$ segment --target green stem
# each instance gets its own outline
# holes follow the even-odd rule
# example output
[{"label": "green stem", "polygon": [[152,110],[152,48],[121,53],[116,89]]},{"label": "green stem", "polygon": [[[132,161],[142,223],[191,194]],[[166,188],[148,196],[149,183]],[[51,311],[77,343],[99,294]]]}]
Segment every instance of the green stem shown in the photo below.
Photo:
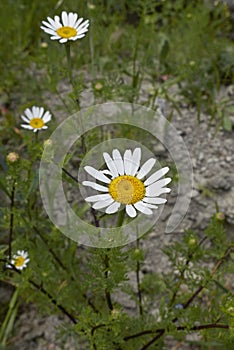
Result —
[{"label": "green stem", "polygon": [[122,210],[120,212],[119,210],[117,222],[117,227],[121,227],[123,224],[123,223],[125,216],[125,212],[126,211]]},{"label": "green stem", "polygon": [[9,304],[9,308],[0,330],[0,345],[4,347],[6,344],[7,339],[13,328],[15,319],[16,317],[19,304],[18,299],[18,293],[19,293],[18,289],[16,289],[12,296],[11,300]]},{"label": "green stem", "polygon": [[67,60],[68,74],[70,82],[74,90],[74,84],[72,72],[71,54],[70,44],[68,41],[65,45]]},{"label": "green stem", "polygon": [[[139,306],[139,312],[140,316],[143,316],[143,312],[142,299],[142,293],[140,285],[140,263],[138,259],[137,261],[136,271],[137,287],[137,291]],[[136,248],[139,249],[139,239],[137,239],[136,244]]]}]

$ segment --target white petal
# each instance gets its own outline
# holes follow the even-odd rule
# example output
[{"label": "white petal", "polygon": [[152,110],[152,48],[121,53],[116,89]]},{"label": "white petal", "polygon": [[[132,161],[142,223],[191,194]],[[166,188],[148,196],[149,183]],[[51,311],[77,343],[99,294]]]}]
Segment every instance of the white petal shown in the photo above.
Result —
[{"label": "white petal", "polygon": [[[85,28],[85,29],[88,28],[89,24],[89,20],[86,20],[78,26],[78,29],[77,27],[77,23],[76,25],[76,29],[80,30],[79,31]],[[82,19],[83,21],[83,18]],[[78,24],[78,21],[77,22]]]},{"label": "white petal", "polygon": [[38,117],[38,107],[34,106],[32,108],[32,113],[35,119],[36,118]]},{"label": "white petal", "polygon": [[133,152],[132,161],[133,159],[132,165],[131,174],[133,177],[136,173],[140,165],[141,155],[141,148],[136,148]]},{"label": "white petal", "polygon": [[[58,41],[61,43],[65,43],[69,40],[67,38],[63,38]],[[52,39],[52,38],[51,37],[51,39]]]},{"label": "white petal", "polygon": [[52,25],[49,23],[45,21],[42,21],[43,26],[40,27],[43,29],[49,29],[47,28],[51,29],[55,30],[55,29],[54,25]]},{"label": "white petal", "polygon": [[40,108],[39,109],[39,113],[38,118],[40,118],[41,119],[44,112],[44,108],[42,107]]},{"label": "white petal", "polygon": [[114,202],[114,199],[113,198],[109,198],[109,199],[102,201],[97,202],[93,205],[91,206],[95,209],[101,209],[105,207],[106,207]]},{"label": "white petal", "polygon": [[108,194],[98,194],[100,195],[96,195],[90,196],[84,199],[88,202],[95,202],[106,200],[110,198],[113,198]]},{"label": "white petal", "polygon": [[[82,35],[79,35],[75,38],[80,39],[82,38],[86,35],[84,34],[80,34]],[[73,40],[73,38],[70,39]],[[77,39],[75,39],[75,40],[76,40]]]},{"label": "white petal", "polygon": [[57,15],[57,18],[55,15],[54,20],[52,18],[48,17],[47,18],[47,19],[51,26],[51,28],[55,29],[55,30],[62,26],[61,22],[60,24],[60,19]]},{"label": "white petal", "polygon": [[96,183],[88,181],[84,181],[82,182],[83,186],[88,186],[96,190],[104,192],[108,192],[108,188],[100,185]]},{"label": "white petal", "polygon": [[124,165],[122,157],[120,153],[117,149],[114,149],[112,154],[115,165],[118,171],[119,175],[124,175]]},{"label": "white petal", "polygon": [[27,123],[29,123],[29,119],[22,115],[21,118],[21,119]]},{"label": "white petal", "polygon": [[78,19],[74,26],[74,28],[78,29],[79,27],[79,26],[83,20],[82,16],[81,18]]},{"label": "white petal", "polygon": [[78,14],[76,13],[72,14],[74,13],[70,13],[69,16],[69,25],[70,27],[74,27],[76,21],[78,17]]},{"label": "white petal", "polygon": [[62,13],[62,21],[64,26],[68,26],[68,16],[66,12],[64,10]]},{"label": "white petal", "polygon": [[45,123],[49,122],[51,119],[51,114],[47,111],[44,115],[42,119]]},{"label": "white petal", "polygon": [[143,198],[143,200],[145,203],[158,204],[163,204],[167,202],[167,199],[163,198],[157,198],[159,197],[154,198],[147,197]]},{"label": "white petal", "polygon": [[21,124],[21,128],[22,127],[26,129],[33,130],[33,127],[31,125]]},{"label": "white petal", "polygon": [[53,40],[57,40],[61,38],[60,36],[56,35],[54,36],[53,36],[49,39]]},{"label": "white petal", "polygon": [[148,208],[146,204],[145,204],[140,201],[140,202],[135,203],[134,206],[136,209],[143,213],[147,215],[149,215],[153,214],[152,210]]},{"label": "white petal", "polygon": [[171,189],[166,187],[158,187],[154,185],[157,183],[155,183],[146,188],[146,196],[152,197],[159,196],[164,193],[168,193],[171,192]]},{"label": "white petal", "polygon": [[141,167],[136,177],[139,179],[141,179],[149,173],[152,168],[155,164],[156,163],[156,159],[152,158],[151,158],[145,162]]},{"label": "white petal", "polygon": [[107,214],[111,214],[117,212],[121,204],[119,202],[115,202],[109,206],[105,211]]},{"label": "white petal", "polygon": [[80,35],[85,33],[88,32],[88,28],[85,28],[81,29],[75,29],[77,30],[77,34]]},{"label": "white petal", "polygon": [[41,26],[41,29],[43,29],[45,33],[46,32],[48,34],[53,35],[57,33],[52,29],[48,29]]},{"label": "white petal", "polygon": [[160,186],[160,188],[165,186],[170,183],[172,179],[170,178],[164,178],[158,181],[153,183],[152,185],[156,184],[159,188]]},{"label": "white petal", "polygon": [[105,161],[107,166],[109,169],[113,178],[118,177],[118,172],[117,170],[114,162],[108,153],[104,152],[103,155]]},{"label": "white petal", "polygon": [[165,167],[161,169],[152,174],[144,183],[145,186],[147,186],[153,183],[159,179],[166,174],[169,170],[169,168],[167,167]]},{"label": "white petal", "polygon": [[156,209],[158,209],[158,206],[152,204],[141,202],[146,205],[147,208]]},{"label": "white petal", "polygon": [[132,163],[132,154],[131,149],[130,151],[129,149],[125,151],[124,156],[124,164],[125,174],[127,175],[131,175]]},{"label": "white petal", "polygon": [[29,108],[27,108],[24,113],[29,119],[30,120],[34,118],[34,116],[32,112]]},{"label": "white petal", "polygon": [[112,181],[111,180],[101,172],[90,166],[85,166],[84,168],[87,173],[88,173],[96,179],[108,184]]},{"label": "white petal", "polygon": [[111,176],[112,175],[110,171],[106,169],[104,170],[99,170],[104,174],[106,174]]},{"label": "white petal", "polygon": [[132,217],[136,217],[137,213],[135,209],[132,205],[126,205],[126,212],[128,216],[134,218]]}]

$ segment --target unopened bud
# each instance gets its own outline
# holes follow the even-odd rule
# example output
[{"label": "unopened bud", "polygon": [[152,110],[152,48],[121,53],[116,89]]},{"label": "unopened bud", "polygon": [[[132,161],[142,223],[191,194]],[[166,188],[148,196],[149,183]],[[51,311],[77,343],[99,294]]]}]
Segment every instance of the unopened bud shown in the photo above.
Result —
[{"label": "unopened bud", "polygon": [[221,212],[217,212],[219,213],[216,213],[216,219],[221,221],[225,220],[225,214]]},{"label": "unopened bud", "polygon": [[10,152],[7,156],[7,158],[6,156],[8,162],[10,163],[14,163],[18,161],[19,159],[19,154],[15,152]]}]

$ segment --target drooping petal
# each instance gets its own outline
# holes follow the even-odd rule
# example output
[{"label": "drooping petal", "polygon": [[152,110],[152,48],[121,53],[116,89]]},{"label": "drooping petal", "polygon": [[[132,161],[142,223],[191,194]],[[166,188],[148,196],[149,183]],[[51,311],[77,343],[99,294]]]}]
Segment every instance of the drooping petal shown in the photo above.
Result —
[{"label": "drooping petal", "polygon": [[118,177],[118,172],[114,162],[108,153],[104,152],[103,155],[105,161],[107,166],[109,169],[113,178]]},{"label": "drooping petal", "polygon": [[143,213],[147,215],[149,215],[153,214],[152,210],[147,207],[147,205],[140,201],[136,203],[135,202],[134,206],[136,209]]},{"label": "drooping petal", "polygon": [[120,153],[117,149],[114,149],[112,153],[113,159],[116,167],[119,174],[120,175],[124,175],[124,163],[122,157]]},{"label": "drooping petal", "polygon": [[169,171],[169,168],[167,167],[165,167],[161,169],[152,174],[144,183],[145,186],[147,186],[155,182],[163,176]]},{"label": "drooping petal", "polygon": [[107,214],[112,214],[118,211],[119,208],[121,204],[119,202],[115,202],[109,206],[105,211]]},{"label": "drooping petal", "polygon": [[134,218],[132,217],[136,217],[137,213],[135,209],[132,205],[126,205],[126,212],[128,216]]},{"label": "drooping petal", "polygon": [[151,158],[145,162],[140,169],[136,177],[139,179],[141,179],[147,175],[151,170],[155,164],[156,163],[156,159],[152,158]]},{"label": "drooping petal", "polygon": [[105,183],[109,184],[112,181],[100,171],[99,171],[96,169],[90,166],[85,166],[84,168],[87,173],[88,173],[96,179]]},{"label": "drooping petal", "polygon": [[88,186],[98,191],[107,192],[108,192],[108,188],[93,182],[89,181],[84,181],[81,183],[85,186]]}]

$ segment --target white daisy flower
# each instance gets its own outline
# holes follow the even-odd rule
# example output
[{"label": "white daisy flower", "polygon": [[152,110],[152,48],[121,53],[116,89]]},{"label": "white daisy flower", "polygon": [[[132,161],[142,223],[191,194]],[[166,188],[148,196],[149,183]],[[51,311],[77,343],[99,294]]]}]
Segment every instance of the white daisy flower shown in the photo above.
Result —
[{"label": "white daisy flower", "polygon": [[157,209],[159,204],[163,204],[168,200],[158,197],[159,196],[164,193],[168,193],[172,190],[164,186],[171,182],[171,178],[165,178],[158,180],[170,170],[167,166],[155,172],[145,180],[145,176],[151,171],[157,160],[153,158],[148,159],[140,168],[141,154],[141,148],[136,148],[133,152],[129,149],[125,151],[123,158],[118,150],[114,149],[112,153],[112,157],[107,153],[103,152],[103,156],[108,169],[101,171],[89,166],[84,167],[85,171],[97,180],[104,183],[105,186],[89,181],[84,181],[81,183],[103,193],[85,198],[86,202],[91,202],[94,209],[99,209],[106,208],[105,213],[110,214],[117,212],[121,205],[125,205],[127,215],[133,218],[137,216],[137,210],[147,215],[153,214],[152,209]]},{"label": "white daisy flower", "polygon": [[25,123],[26,122],[28,124],[21,124],[21,128],[22,127],[26,129],[33,130],[35,133],[39,130],[45,129],[49,128],[45,124],[51,120],[51,116],[50,112],[46,111],[44,114],[44,109],[43,107],[39,107],[33,106],[31,110],[28,107],[24,112],[25,115],[22,115],[21,117]]},{"label": "white daisy flower", "polygon": [[59,16],[55,16],[54,19],[47,17],[48,22],[42,21],[43,26],[39,27],[47,33],[51,35],[51,40],[59,40],[60,43],[65,43],[69,40],[75,41],[75,40],[83,38],[87,34],[85,34],[88,30],[89,24],[89,20],[83,21],[83,17],[78,19],[78,14],[70,12],[70,13],[63,11],[61,15],[61,20]]},{"label": "white daisy flower", "polygon": [[[28,257],[28,253],[26,251],[22,250],[23,251],[19,250],[17,251],[17,255],[14,255],[12,261],[11,259],[11,264],[15,266],[16,269],[21,270],[22,270],[27,267],[27,265],[30,260]],[[7,267],[11,268],[11,265],[7,265]]]}]

